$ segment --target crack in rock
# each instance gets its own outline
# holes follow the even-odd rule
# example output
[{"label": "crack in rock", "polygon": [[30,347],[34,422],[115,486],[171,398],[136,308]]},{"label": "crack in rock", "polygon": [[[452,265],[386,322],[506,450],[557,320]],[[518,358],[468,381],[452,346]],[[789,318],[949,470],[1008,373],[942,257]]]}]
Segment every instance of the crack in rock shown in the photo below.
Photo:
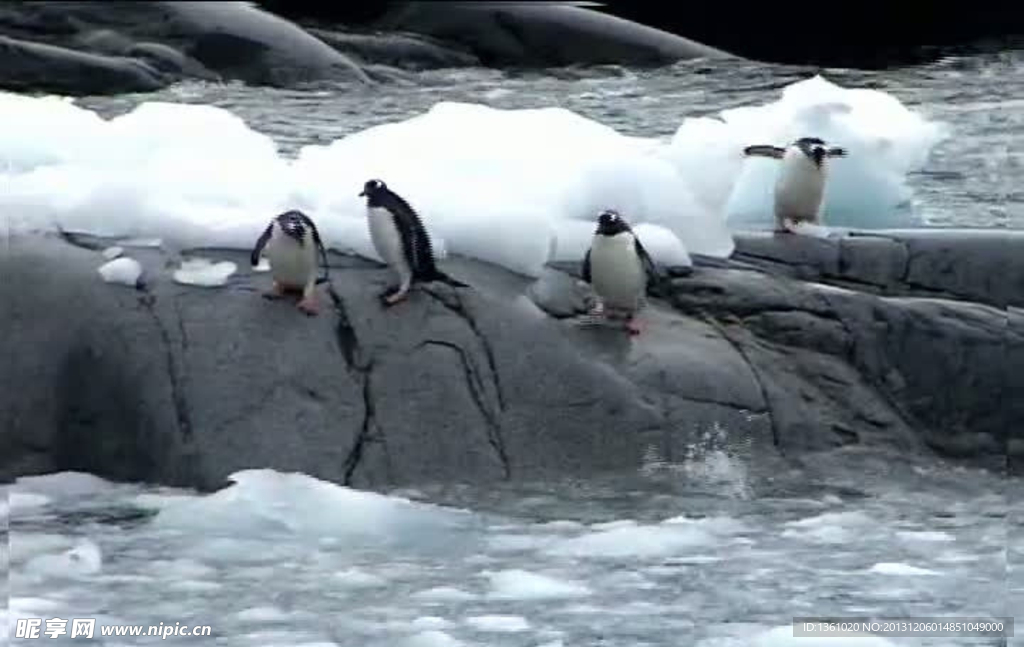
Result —
[{"label": "crack in rock", "polygon": [[362,425],[353,446],[345,460],[343,483],[347,486],[351,486],[353,481],[355,472],[362,460],[365,444],[369,441],[374,429],[378,429],[375,417],[375,407],[372,386],[372,373],[374,365],[372,359],[365,367],[359,370],[362,377],[362,395],[364,410]]},{"label": "crack in rock", "polygon": [[361,368],[355,365],[355,355],[359,348],[358,339],[342,299],[333,286],[329,284],[327,290],[332,301],[338,318],[336,334],[342,354],[348,368],[360,372],[364,372]]},{"label": "crack in rock", "polygon": [[192,440],[194,431],[187,398],[179,376],[179,372],[172,347],[172,342],[169,331],[154,308],[156,296],[144,288],[145,295],[139,298],[139,302],[149,314],[154,322],[160,335],[165,351],[166,367],[176,418],[177,426],[183,440],[187,442]]},{"label": "crack in rock", "polygon": [[343,300],[332,284],[328,284],[327,291],[333,303],[337,318],[336,335],[342,355],[348,369],[360,382],[364,410],[362,423],[353,445],[345,459],[343,485],[351,486],[356,472],[363,457],[366,443],[370,441],[374,431],[383,436],[375,416],[375,406],[372,385],[372,378],[374,367],[374,360],[371,356],[363,363],[357,363],[356,359],[361,349],[357,335],[349,317]]},{"label": "crack in rock", "polygon": [[[467,311],[461,297],[456,293],[454,303],[434,291],[428,289],[424,291],[446,309],[465,322],[480,344],[489,369],[496,400],[496,410],[489,414],[482,403],[484,389],[482,380],[477,372],[477,384],[479,388],[479,396],[473,395],[490,426],[488,434],[503,465],[506,478],[511,478],[511,465],[508,459],[502,431],[501,418],[507,407],[494,350],[490,342],[480,329],[472,315]],[[464,369],[468,360],[462,348],[453,346],[463,359]]]},{"label": "crack in rock", "polygon": [[510,477],[511,473],[509,462],[501,434],[500,413],[485,405],[484,386],[479,371],[475,370],[472,363],[464,350],[456,344],[442,340],[428,339],[418,345],[416,349],[428,346],[436,346],[446,348],[455,352],[460,359],[469,393],[488,426],[488,440],[501,460],[506,479]]},{"label": "crack in rock", "polygon": [[456,294],[456,303],[451,303],[438,294],[431,291],[427,291],[437,302],[463,320],[474,334],[480,343],[489,367],[491,374],[499,409],[504,412],[506,405],[501,381],[493,348],[487,338],[480,330],[475,320],[467,311],[461,298]]}]

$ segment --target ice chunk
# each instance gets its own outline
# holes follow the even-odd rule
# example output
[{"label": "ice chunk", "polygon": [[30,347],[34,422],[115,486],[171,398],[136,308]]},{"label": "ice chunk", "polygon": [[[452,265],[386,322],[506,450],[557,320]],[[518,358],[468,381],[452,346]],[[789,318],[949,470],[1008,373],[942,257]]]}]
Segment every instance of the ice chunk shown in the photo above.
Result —
[{"label": "ice chunk", "polygon": [[670,140],[625,136],[612,128],[559,107],[506,110],[472,103],[440,102],[420,115],[353,133],[326,145],[306,146],[293,161],[280,155],[273,140],[225,109],[206,105],[148,102],[109,120],[63,99],[0,93],[0,122],[20,124],[1,133],[0,212],[7,214],[13,231],[49,229],[55,226],[119,238],[158,238],[179,249],[202,246],[249,250],[271,215],[298,207],[314,218],[328,246],[374,258],[359,192],[365,180],[378,176],[409,200],[420,213],[438,251],[480,258],[536,278],[549,260],[579,257],[601,209],[615,208],[636,227],[657,226],[672,233],[678,242],[646,235],[645,243],[660,264],[675,265],[682,253],[727,257],[734,249],[729,227],[770,226],[771,188],[778,165],[775,159],[743,159],[742,148],[750,143],[784,144],[800,136],[815,135],[849,150],[849,157],[833,160],[824,213],[826,226],[897,227],[904,223],[909,194],[905,175],[920,165],[945,131],[881,90],[839,87],[818,75],[793,84],[758,105],[724,111],[719,117],[686,118]]},{"label": "ice chunk", "polygon": [[889,575],[914,576],[920,576],[941,575],[938,571],[913,566],[908,564],[898,563],[876,563],[868,572]]},{"label": "ice chunk", "polygon": [[173,274],[174,281],[181,284],[205,287],[217,287],[225,285],[230,277],[237,269],[236,264],[230,261],[215,262],[202,258],[183,260],[179,269],[175,270]]},{"label": "ice chunk", "polygon": [[444,632],[439,630],[427,630],[409,637],[403,643],[404,647],[462,647],[463,643]]},{"label": "ice chunk", "polygon": [[142,266],[134,259],[127,257],[120,257],[106,263],[98,268],[98,272],[106,283],[118,284],[133,287],[137,287],[143,271]]},{"label": "ice chunk", "polygon": [[237,471],[229,477],[233,485],[206,496],[169,502],[162,507],[152,522],[162,528],[200,532],[210,540],[221,534],[225,543],[224,552],[238,556],[239,533],[253,539],[264,533],[291,533],[316,538],[325,536],[344,537],[347,544],[365,541],[377,544],[406,541],[424,548],[433,538],[451,545],[452,531],[463,530],[458,535],[465,536],[465,525],[473,518],[464,512],[340,486],[299,473],[285,473],[267,469]]},{"label": "ice chunk", "polygon": [[108,260],[112,260],[117,258],[123,254],[124,250],[121,246],[113,246],[107,248],[103,250],[102,254],[104,258]]},{"label": "ice chunk", "polygon": [[484,573],[490,579],[491,587],[489,597],[496,599],[517,600],[538,600],[582,597],[590,595],[591,591],[588,587],[573,581],[559,579],[518,569],[512,569],[498,572]]},{"label": "ice chunk", "polygon": [[370,588],[383,586],[387,584],[387,580],[384,578],[357,568],[351,568],[335,573],[335,577],[341,585],[347,588]]},{"label": "ice chunk", "polygon": [[416,592],[412,596],[413,598],[426,601],[437,602],[454,602],[471,600],[476,599],[476,595],[458,588],[442,586],[443,587],[435,587]]},{"label": "ice chunk", "polygon": [[530,626],[526,619],[520,616],[512,615],[493,614],[489,615],[473,616],[467,617],[465,621],[467,625],[479,631],[499,633],[516,633],[528,630]]},{"label": "ice chunk", "polygon": [[33,558],[26,563],[25,571],[29,573],[51,577],[75,577],[97,573],[102,567],[102,558],[100,548],[96,543],[88,539],[83,539],[72,548],[57,554],[44,554]]},{"label": "ice chunk", "polygon": [[[770,144],[783,147],[803,136],[814,136],[847,149],[847,157],[830,159],[822,212],[824,225],[861,228],[910,226],[914,222],[908,207],[911,193],[906,181],[908,173],[921,167],[934,146],[949,134],[945,125],[931,122],[903,105],[897,98],[881,90],[841,87],[818,75],[786,87],[777,101],[761,106],[750,106],[723,111],[721,124],[685,124],[676,135],[675,144],[685,151],[693,151],[696,141],[727,150],[736,174],[725,195],[724,209],[733,227],[773,228],[772,193],[780,161],[761,157],[744,159],[742,149],[749,144]],[[700,163],[700,157],[679,153],[691,165]],[[731,162],[719,158],[723,166]]]},{"label": "ice chunk", "polygon": [[563,556],[597,558],[648,558],[669,556],[691,548],[711,545],[717,542],[716,537],[705,529],[696,526],[666,525],[641,526],[629,521],[627,525],[621,525],[608,529],[598,530],[576,537],[559,541],[546,550],[549,554]]},{"label": "ice chunk", "polygon": [[453,623],[443,618],[435,616],[421,616],[412,621],[412,628],[419,630],[444,630],[452,627]]}]

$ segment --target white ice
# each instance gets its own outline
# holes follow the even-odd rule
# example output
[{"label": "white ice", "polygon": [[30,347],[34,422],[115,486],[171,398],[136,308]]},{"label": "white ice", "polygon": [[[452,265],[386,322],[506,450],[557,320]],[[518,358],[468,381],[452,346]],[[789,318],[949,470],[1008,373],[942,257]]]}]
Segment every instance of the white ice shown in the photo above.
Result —
[{"label": "white ice", "polygon": [[632,137],[562,108],[503,110],[475,104],[442,102],[422,114],[348,135],[327,145],[305,146],[295,160],[283,158],[271,138],[253,131],[237,116],[214,106],[151,102],[107,121],[65,99],[0,93],[0,121],[18,125],[0,133],[0,211],[9,215],[14,230],[54,227],[111,236],[165,239],[175,248],[198,246],[250,249],[271,216],[289,208],[301,208],[316,220],[328,246],[374,258],[358,193],[366,179],[378,176],[411,201],[445,250],[493,262],[535,277],[547,261],[581,257],[600,209],[615,208],[636,227],[658,263],[674,264],[694,253],[726,257],[734,248],[728,225],[769,227],[770,190],[776,165],[773,159],[743,159],[742,148],[751,143],[783,144],[802,135],[816,135],[850,150],[850,157],[835,160],[826,199],[826,224],[853,226],[897,226],[901,221],[896,207],[909,198],[905,174],[922,163],[944,130],[882,91],[841,87],[815,76],[764,97],[764,104],[725,111],[718,117],[686,118],[672,137]]},{"label": "white ice", "polygon": [[428,544],[432,537],[451,539],[449,533],[472,519],[468,513],[340,486],[299,473],[278,472],[270,469],[253,469],[232,473],[229,478],[233,485],[203,497],[169,502],[162,504],[153,522],[158,527],[188,532],[200,532],[211,538],[221,537],[226,542],[222,550],[229,552],[237,551],[244,537],[253,538],[266,534],[285,533],[309,537],[344,537],[347,542],[367,541],[388,542],[404,539],[417,544]]},{"label": "white ice", "polygon": [[884,563],[878,563],[869,569],[869,572],[878,574],[902,576],[920,576],[941,575],[938,571],[922,568],[907,564],[883,562]]},{"label": "white ice", "polygon": [[465,621],[467,625],[479,631],[498,633],[516,633],[528,630],[530,626],[529,622],[521,616],[500,614],[491,614],[489,615],[473,616],[467,617]]},{"label": "white ice", "polygon": [[478,597],[474,594],[459,588],[444,586],[439,586],[413,593],[412,597],[419,600],[431,602],[456,602],[472,600]]},{"label": "white ice", "polygon": [[548,576],[519,569],[512,569],[496,572],[488,572],[483,574],[490,580],[491,588],[488,596],[493,599],[506,600],[543,600],[584,597],[591,594],[591,590],[586,586],[577,582]]},{"label": "white ice", "polygon": [[463,643],[444,632],[439,630],[429,630],[415,634],[404,641],[403,647],[462,647]]},{"label": "white ice", "polygon": [[39,494],[55,499],[86,498],[108,493],[117,489],[119,486],[94,475],[81,472],[68,471],[43,475],[20,477],[15,481],[15,489],[18,493],[27,494]]},{"label": "white ice", "polygon": [[86,538],[79,541],[74,547],[56,554],[42,554],[30,559],[25,566],[25,572],[32,575],[51,577],[65,577],[72,578],[82,576],[92,575],[99,572],[102,566],[102,555],[99,546],[94,542]]},{"label": "white ice", "polygon": [[174,281],[181,284],[203,287],[217,287],[225,285],[230,277],[237,269],[236,264],[230,261],[215,262],[204,258],[190,258],[182,261],[181,266],[172,273]]},{"label": "white ice", "polygon": [[143,270],[138,261],[128,257],[121,257],[110,261],[102,265],[98,268],[98,272],[104,281],[108,283],[124,285],[134,287],[138,284],[138,281],[142,274]]},{"label": "white ice", "polygon": [[629,520],[593,525],[591,531],[579,536],[555,541],[543,551],[552,556],[580,558],[632,558],[637,559],[662,558],[717,545],[721,540],[721,534],[731,534],[734,528],[714,528],[711,524],[691,523],[681,523],[678,517],[658,524],[641,525]]},{"label": "white ice", "polygon": [[[904,106],[896,97],[881,90],[839,87],[820,76],[785,87],[780,100],[768,106],[754,106],[722,111],[723,124],[716,126],[710,120],[701,126],[685,123],[676,136],[677,141],[697,141],[731,150],[751,144],[786,145],[802,136],[814,136],[847,149],[848,157],[830,159],[822,214],[824,225],[847,227],[892,227],[909,225],[907,203],[913,196],[906,182],[907,174],[923,165],[933,147],[950,133],[945,124],[929,121],[927,117]],[[754,157],[738,161],[723,209],[733,226],[772,228],[771,195],[779,164],[778,160]]]},{"label": "white ice", "polygon": [[112,246],[103,250],[102,254],[105,259],[109,260],[113,260],[117,258],[123,254],[124,250],[121,246]]}]

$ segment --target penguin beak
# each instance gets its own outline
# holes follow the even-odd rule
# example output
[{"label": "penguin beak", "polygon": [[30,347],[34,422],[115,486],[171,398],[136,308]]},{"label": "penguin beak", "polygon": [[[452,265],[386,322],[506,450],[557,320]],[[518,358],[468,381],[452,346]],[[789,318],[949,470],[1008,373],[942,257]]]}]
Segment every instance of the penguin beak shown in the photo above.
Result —
[{"label": "penguin beak", "polygon": [[365,189],[358,194],[358,197],[365,197],[366,193]]}]

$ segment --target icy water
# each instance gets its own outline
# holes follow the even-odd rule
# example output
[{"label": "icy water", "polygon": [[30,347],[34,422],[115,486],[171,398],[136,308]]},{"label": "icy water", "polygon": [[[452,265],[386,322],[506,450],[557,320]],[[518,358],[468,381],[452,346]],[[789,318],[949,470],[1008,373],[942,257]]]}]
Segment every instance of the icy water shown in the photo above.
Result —
[{"label": "icy water", "polygon": [[[21,480],[10,492],[11,625],[16,617],[98,617],[98,625],[210,625],[209,638],[169,637],[175,644],[396,646],[495,645],[680,645],[719,646],[832,644],[791,637],[792,616],[1004,616],[1019,612],[1020,576],[1007,565],[1023,551],[1021,518],[1009,513],[1008,500],[1019,500],[1020,486],[989,473],[852,453],[820,457],[799,468],[761,470],[750,458],[711,448],[674,467],[652,462],[637,475],[615,479],[481,488],[455,487],[396,491],[385,496],[351,491],[302,476],[260,471],[242,474],[237,485],[204,498],[185,492],[109,484],[85,475],[66,474]],[[998,639],[900,638],[893,645],[999,645]],[[153,644],[160,638],[115,639],[98,637],[104,645]],[[81,642],[63,635],[55,644]],[[859,644],[847,637],[834,644]]]},{"label": "icy water", "polygon": [[[808,458],[802,465],[733,450],[728,429],[718,429],[680,464],[664,465],[653,457],[641,471],[611,479],[471,487],[423,487],[377,495],[352,491],[305,477],[258,471],[239,475],[237,485],[213,495],[104,482],[89,475],[56,475],[20,480],[0,500],[0,523],[10,522],[9,543],[0,543],[0,567],[8,568],[6,622],[13,637],[17,618],[97,618],[95,639],[43,638],[50,644],[419,647],[736,646],[1024,645],[1024,639],[898,638],[870,640],[793,638],[789,623],[794,616],[1024,616],[1024,519],[1021,482],[996,473],[953,467],[939,461],[845,451]],[[154,99],[213,104],[232,110],[293,153],[303,144],[328,142],[342,135],[421,112],[440,100],[474,101],[502,107],[561,105],[632,135],[671,136],[683,118],[772,101],[783,87],[815,71],[690,63],[659,71],[561,72],[557,75],[509,74],[471,70],[426,73],[386,89],[338,88],[305,92],[190,85],[155,94],[82,101],[110,115]],[[914,177],[917,205],[927,224],[994,227],[1024,226],[1020,173],[1024,136],[1023,55],[1007,53],[882,74],[825,70],[826,77],[845,86],[879,87],[952,127],[955,135],[937,147],[926,169]],[[103,626],[210,625],[210,636],[100,636]]]}]

